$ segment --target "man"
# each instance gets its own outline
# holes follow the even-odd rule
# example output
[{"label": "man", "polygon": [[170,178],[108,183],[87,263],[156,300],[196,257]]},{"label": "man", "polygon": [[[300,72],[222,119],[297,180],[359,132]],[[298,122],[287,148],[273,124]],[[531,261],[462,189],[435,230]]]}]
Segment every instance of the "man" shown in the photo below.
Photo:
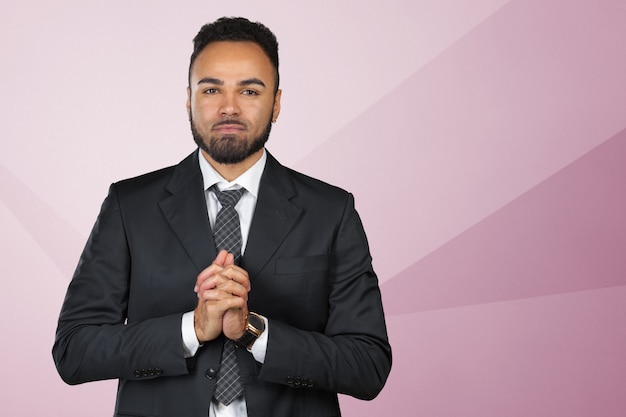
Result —
[{"label": "man", "polygon": [[204,26],[195,38],[190,64],[187,107],[193,136],[199,148],[176,166],[112,184],[69,287],[59,319],[53,355],[60,376],[69,384],[112,378],[119,379],[115,416],[203,416],[340,416],[337,392],[368,400],[379,394],[391,369],[391,357],[377,279],[372,269],[366,238],[350,193],[282,167],[263,147],[280,112],[277,41],[267,27],[241,18],[224,18]]}]

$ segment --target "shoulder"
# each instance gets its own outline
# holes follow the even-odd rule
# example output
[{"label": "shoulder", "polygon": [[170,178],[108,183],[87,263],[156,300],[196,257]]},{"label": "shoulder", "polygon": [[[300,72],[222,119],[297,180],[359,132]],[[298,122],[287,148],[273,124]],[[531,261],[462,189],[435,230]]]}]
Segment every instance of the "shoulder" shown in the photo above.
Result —
[{"label": "shoulder", "polygon": [[305,194],[309,193],[317,197],[322,197],[326,199],[334,199],[345,200],[350,194],[349,192],[337,186],[312,177],[305,174],[289,168],[285,168],[291,177],[294,184],[299,193]]},{"label": "shoulder", "polygon": [[336,202],[345,204],[346,200],[352,199],[352,195],[347,191],[341,188],[282,165],[269,154],[267,163],[268,173],[268,180],[279,186],[284,188],[286,194],[297,200],[304,199],[310,199],[320,203]]},{"label": "shoulder", "polygon": [[139,194],[171,194],[191,181],[198,175],[201,175],[197,159],[197,152],[193,152],[178,164],[170,166],[130,178],[125,179],[115,182],[111,187],[121,196],[131,196]]},{"label": "shoulder", "polygon": [[[261,183],[261,190],[268,191],[265,198],[275,198],[287,200],[316,221],[330,224],[339,223],[346,214],[355,211],[354,199],[351,193],[341,188],[279,164],[274,158],[268,158],[265,180],[265,184]],[[261,194],[259,198],[264,198]]]},{"label": "shoulder", "polygon": [[149,172],[134,177],[128,178],[116,182],[112,185],[120,191],[127,192],[131,192],[135,190],[139,190],[157,186],[162,188],[172,176],[172,174],[176,167],[175,165]]}]

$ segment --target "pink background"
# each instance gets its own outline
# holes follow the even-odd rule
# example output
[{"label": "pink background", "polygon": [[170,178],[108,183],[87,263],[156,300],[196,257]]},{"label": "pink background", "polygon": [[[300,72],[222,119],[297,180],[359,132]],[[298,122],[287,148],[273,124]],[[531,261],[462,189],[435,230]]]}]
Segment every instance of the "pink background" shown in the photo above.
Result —
[{"label": "pink background", "polygon": [[366,227],[383,292],[395,364],[385,390],[371,403],[342,397],[344,416],[402,415],[437,417],[533,416],[604,417],[626,415],[626,20],[626,0],[418,0],[289,2],[252,0],[233,2],[172,1],[2,0],[0,15],[0,212],[3,301],[0,306],[3,339],[1,416],[111,416],[116,383],[109,381],[69,387],[58,378],[50,354],[58,314],[67,284],[110,182],[178,162],[193,149],[185,111],[186,73],[192,38],[202,24],[223,15],[246,15],[271,27],[280,39],[283,109],[268,147],[283,163],[353,191]]}]

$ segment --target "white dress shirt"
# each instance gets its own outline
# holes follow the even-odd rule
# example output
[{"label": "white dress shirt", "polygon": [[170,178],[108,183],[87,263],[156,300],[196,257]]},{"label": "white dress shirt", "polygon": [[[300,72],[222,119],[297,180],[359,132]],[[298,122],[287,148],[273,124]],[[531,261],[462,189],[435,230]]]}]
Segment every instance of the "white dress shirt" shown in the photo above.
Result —
[{"label": "white dress shirt", "polygon": [[[260,181],[266,162],[267,156],[264,149],[262,156],[254,165],[233,181],[228,182],[210,165],[199,149],[199,163],[203,178],[206,202],[209,219],[212,229],[214,226],[216,217],[221,206],[215,194],[208,190],[216,184],[220,191],[242,187],[246,189],[241,198],[235,207],[239,215],[242,238],[242,253],[244,255],[248,236],[257,200]],[[186,357],[194,356],[200,346],[195,333],[194,322],[194,311],[183,313],[181,328],[185,353]],[[228,407],[213,400],[209,412],[209,417],[247,417],[247,411],[244,397],[233,401]],[[263,317],[266,329],[255,343],[250,351],[257,362],[263,363],[265,358],[267,343],[267,337],[269,328],[267,319]]]}]

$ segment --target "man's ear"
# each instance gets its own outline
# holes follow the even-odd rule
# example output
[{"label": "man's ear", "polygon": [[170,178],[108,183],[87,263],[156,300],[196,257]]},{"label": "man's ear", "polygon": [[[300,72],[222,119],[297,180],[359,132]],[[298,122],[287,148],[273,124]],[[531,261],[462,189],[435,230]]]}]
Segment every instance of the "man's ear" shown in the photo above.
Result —
[{"label": "man's ear", "polygon": [[277,119],[279,115],[281,107],[281,102],[282,90],[278,89],[275,95],[272,114],[272,122],[276,122]]},{"label": "man's ear", "polygon": [[187,96],[186,107],[188,115],[188,119],[191,120],[191,91],[189,87],[187,87]]}]

